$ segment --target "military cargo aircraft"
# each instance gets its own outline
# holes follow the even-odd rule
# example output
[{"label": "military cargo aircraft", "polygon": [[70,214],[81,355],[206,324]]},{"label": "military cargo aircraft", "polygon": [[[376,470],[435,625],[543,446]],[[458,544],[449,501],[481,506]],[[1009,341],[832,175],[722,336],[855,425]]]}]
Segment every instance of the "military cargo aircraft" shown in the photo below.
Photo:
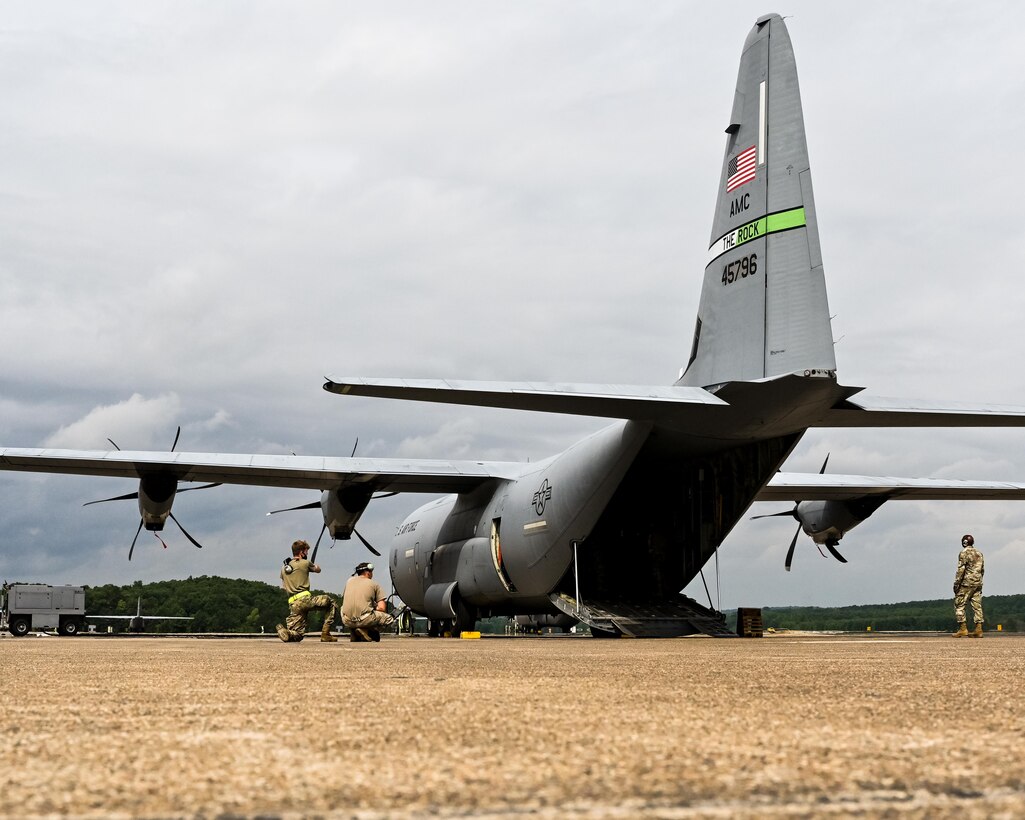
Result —
[{"label": "military cargo aircraft", "polygon": [[787,457],[810,427],[1025,427],[1025,408],[872,398],[838,380],[795,57],[783,18],[773,13],[757,19],[743,46],[734,100],[725,129],[726,143],[690,357],[675,383],[663,386],[444,381],[379,378],[332,378],[323,386],[329,393],[594,416],[614,421],[555,456],[531,463],[512,463],[154,452],[0,449],[0,469],[138,478],[139,528],[162,530],[181,482],[235,483],[318,490],[324,527],[333,539],[349,539],[375,493],[449,493],[418,508],[396,528],[389,563],[394,588],[408,607],[432,621],[434,632],[470,630],[479,617],[502,614],[570,616],[590,626],[594,635],[675,636],[701,632],[725,634],[718,615],[679,593],[694,578],[755,501],[790,502],[799,527],[784,565],[788,567],[801,530],[843,561],[837,547],[843,535],[890,499],[1024,499],[1025,484],[882,477],[780,471]]},{"label": "military cargo aircraft", "polygon": [[194,620],[193,616],[142,615],[141,610],[141,596],[137,596],[137,612],[133,615],[121,615],[89,614],[88,619],[115,620],[124,620],[128,621],[128,627],[132,632],[141,633],[145,630],[145,621],[184,620]]}]

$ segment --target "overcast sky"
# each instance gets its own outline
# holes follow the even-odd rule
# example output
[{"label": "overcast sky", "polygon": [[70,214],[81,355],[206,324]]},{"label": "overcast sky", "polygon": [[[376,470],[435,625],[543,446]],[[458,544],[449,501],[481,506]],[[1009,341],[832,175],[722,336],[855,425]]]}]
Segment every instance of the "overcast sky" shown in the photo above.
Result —
[{"label": "overcast sky", "polygon": [[[537,460],[605,424],[594,419],[333,396],[320,388],[326,375],[671,384],[689,352],[741,46],[757,15],[784,13],[797,56],[840,380],[878,395],[1025,405],[1023,243],[1015,192],[1025,189],[1018,137],[1025,132],[1025,61],[1014,3],[863,3],[853,7],[795,0],[783,8],[743,2],[429,3],[0,3],[0,446],[90,448],[165,449],[181,424],[181,451],[349,455],[358,436],[360,456]],[[86,501],[134,491],[135,480],[0,473],[0,579],[55,583],[123,583],[215,574],[277,582],[278,567],[294,537],[316,538],[322,522],[316,510],[266,517],[266,511],[317,499],[310,491],[225,487],[181,496],[173,511],[205,548],[196,551],[169,521],[164,548],[144,532],[130,564],[126,553],[139,520],[134,500],[82,508]],[[809,539],[801,539],[791,574],[782,569],[794,521],[742,522],[719,551],[721,606],[889,602],[949,596],[961,533],[971,530],[987,558],[986,594],[1025,593],[1025,504],[893,502],[842,541],[848,566],[820,557]],[[1025,431],[835,431],[809,432],[786,467],[815,472],[828,452],[831,471],[880,475],[1025,480]],[[407,495],[373,502],[358,529],[384,551],[397,522],[427,498]],[[324,587],[337,590],[366,551],[355,541],[321,551]]]}]

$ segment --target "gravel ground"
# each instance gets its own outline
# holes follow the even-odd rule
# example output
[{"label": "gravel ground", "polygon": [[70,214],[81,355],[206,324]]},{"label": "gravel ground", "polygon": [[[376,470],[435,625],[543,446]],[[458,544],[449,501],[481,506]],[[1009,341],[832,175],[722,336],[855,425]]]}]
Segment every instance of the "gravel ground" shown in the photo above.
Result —
[{"label": "gravel ground", "polygon": [[989,635],[982,640],[882,635],[842,638],[788,635],[756,640],[604,640],[558,637],[467,640],[387,638],[379,644],[282,644],[275,639],[102,638],[0,638],[0,737],[0,815],[8,817],[424,817],[428,816],[618,818],[767,817],[1020,817],[1025,815],[1025,637]]}]

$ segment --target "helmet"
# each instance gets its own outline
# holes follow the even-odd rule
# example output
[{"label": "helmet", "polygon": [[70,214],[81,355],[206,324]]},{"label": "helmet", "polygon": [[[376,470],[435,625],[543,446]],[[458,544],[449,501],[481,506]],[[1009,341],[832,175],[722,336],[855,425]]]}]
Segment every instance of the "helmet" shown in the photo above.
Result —
[{"label": "helmet", "polygon": [[965,534],[962,538],[961,543],[963,547],[974,546],[974,537],[970,534]]},{"label": "helmet", "polygon": [[357,565],[353,573],[354,576],[368,571],[372,572],[374,568],[374,564],[367,562],[362,562]]}]

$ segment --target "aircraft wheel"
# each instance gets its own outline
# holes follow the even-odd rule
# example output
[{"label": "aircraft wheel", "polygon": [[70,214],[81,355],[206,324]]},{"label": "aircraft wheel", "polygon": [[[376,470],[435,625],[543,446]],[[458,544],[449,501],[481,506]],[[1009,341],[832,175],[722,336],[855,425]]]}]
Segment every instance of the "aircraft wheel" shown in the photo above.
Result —
[{"label": "aircraft wheel", "polygon": [[459,637],[463,631],[470,632],[475,631],[476,621],[476,610],[460,602],[457,611],[457,615],[453,627],[453,637]]},{"label": "aircraft wheel", "polygon": [[398,619],[398,630],[399,634],[407,634],[412,635],[414,630],[413,625],[413,617],[410,610],[406,609],[400,615]]},{"label": "aircraft wheel", "polygon": [[439,637],[441,631],[439,622],[433,619],[428,619],[428,629],[427,633],[429,637]]},{"label": "aircraft wheel", "polygon": [[30,627],[28,619],[23,617],[18,617],[11,620],[9,626],[9,630],[12,635],[21,636],[28,634]]}]

